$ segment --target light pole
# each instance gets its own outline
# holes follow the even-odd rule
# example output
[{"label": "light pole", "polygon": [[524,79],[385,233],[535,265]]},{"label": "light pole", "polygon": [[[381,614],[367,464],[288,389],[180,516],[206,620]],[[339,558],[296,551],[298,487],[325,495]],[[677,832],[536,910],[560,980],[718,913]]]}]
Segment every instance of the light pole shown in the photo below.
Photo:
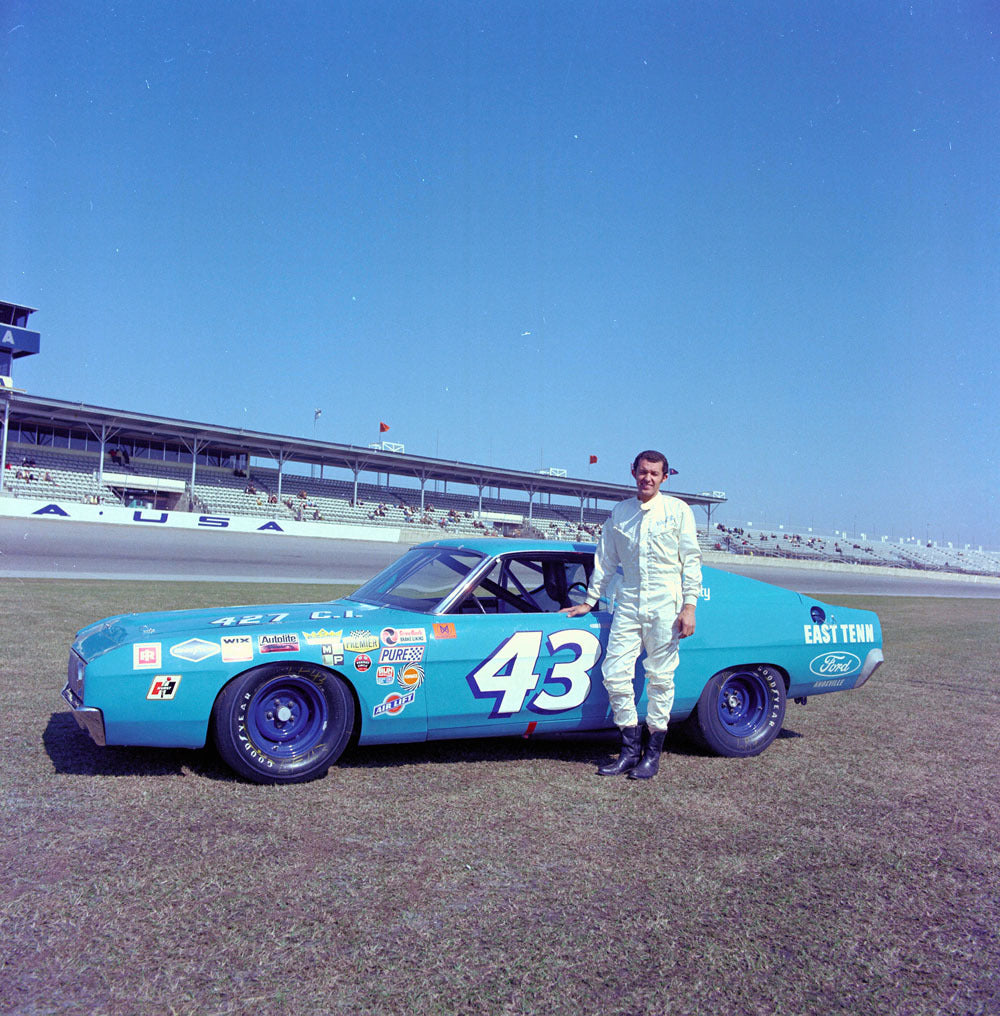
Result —
[{"label": "light pole", "polygon": [[[314,441],[316,438],[316,428],[317,422],[322,413],[322,409],[316,408],[314,411],[314,417],[313,421],[314,427]],[[319,478],[323,479],[323,467],[321,462],[319,472]],[[314,478],[316,474],[315,470],[316,468],[314,463],[311,468],[311,474]]]}]

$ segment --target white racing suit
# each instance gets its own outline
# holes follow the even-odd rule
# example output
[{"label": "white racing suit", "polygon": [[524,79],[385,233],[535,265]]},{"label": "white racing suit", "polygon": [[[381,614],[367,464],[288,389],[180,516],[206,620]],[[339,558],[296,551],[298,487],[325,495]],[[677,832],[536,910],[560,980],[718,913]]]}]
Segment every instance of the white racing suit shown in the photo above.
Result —
[{"label": "white racing suit", "polygon": [[701,586],[701,557],[692,509],[681,500],[658,492],[644,504],[635,497],[616,505],[602,529],[586,599],[594,607],[621,566],[623,580],[615,605],[603,670],[603,681],[609,696],[615,722],[619,729],[638,725],[633,684],[636,662],[643,647],[646,651],[645,670],[648,681],[648,711],[646,722],[650,730],[667,730],[674,694],[674,673],[678,664],[679,614],[684,604],[697,604]]}]

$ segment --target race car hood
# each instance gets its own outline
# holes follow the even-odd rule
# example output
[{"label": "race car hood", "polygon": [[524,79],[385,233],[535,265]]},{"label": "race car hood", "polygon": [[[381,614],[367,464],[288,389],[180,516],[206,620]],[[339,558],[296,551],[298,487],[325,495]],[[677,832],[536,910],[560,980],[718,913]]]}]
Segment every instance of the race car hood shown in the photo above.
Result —
[{"label": "race car hood", "polygon": [[217,608],[127,614],[105,618],[80,630],[73,644],[73,650],[87,662],[123,644],[153,641],[173,641],[186,635],[207,637],[245,629],[252,624],[255,630],[265,630],[271,626],[314,626],[321,621],[324,627],[330,627],[330,622],[359,623],[379,607],[346,601],[329,602],[232,606]]}]

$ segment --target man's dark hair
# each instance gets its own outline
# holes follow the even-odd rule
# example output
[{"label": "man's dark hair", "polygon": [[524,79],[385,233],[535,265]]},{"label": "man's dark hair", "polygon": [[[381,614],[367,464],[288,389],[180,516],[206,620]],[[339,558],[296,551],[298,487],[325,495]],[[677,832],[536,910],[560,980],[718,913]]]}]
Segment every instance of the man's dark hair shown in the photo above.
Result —
[{"label": "man's dark hair", "polygon": [[669,469],[667,458],[663,453],[653,450],[646,450],[639,453],[634,460],[632,467],[633,472],[638,469],[639,462],[642,460],[653,463],[662,463],[662,469],[664,476],[668,475]]}]

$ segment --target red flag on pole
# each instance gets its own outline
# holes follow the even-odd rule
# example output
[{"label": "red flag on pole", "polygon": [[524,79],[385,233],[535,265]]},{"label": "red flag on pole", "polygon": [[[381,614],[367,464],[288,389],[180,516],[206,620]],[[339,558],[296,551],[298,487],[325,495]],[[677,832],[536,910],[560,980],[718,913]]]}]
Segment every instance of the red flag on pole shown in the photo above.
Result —
[{"label": "red flag on pole", "polygon": [[598,457],[595,455],[590,455],[589,458],[589,464],[596,464],[598,461]]},{"label": "red flag on pole", "polygon": [[390,428],[388,424],[380,421],[379,428],[379,432],[382,433],[388,432]]}]

